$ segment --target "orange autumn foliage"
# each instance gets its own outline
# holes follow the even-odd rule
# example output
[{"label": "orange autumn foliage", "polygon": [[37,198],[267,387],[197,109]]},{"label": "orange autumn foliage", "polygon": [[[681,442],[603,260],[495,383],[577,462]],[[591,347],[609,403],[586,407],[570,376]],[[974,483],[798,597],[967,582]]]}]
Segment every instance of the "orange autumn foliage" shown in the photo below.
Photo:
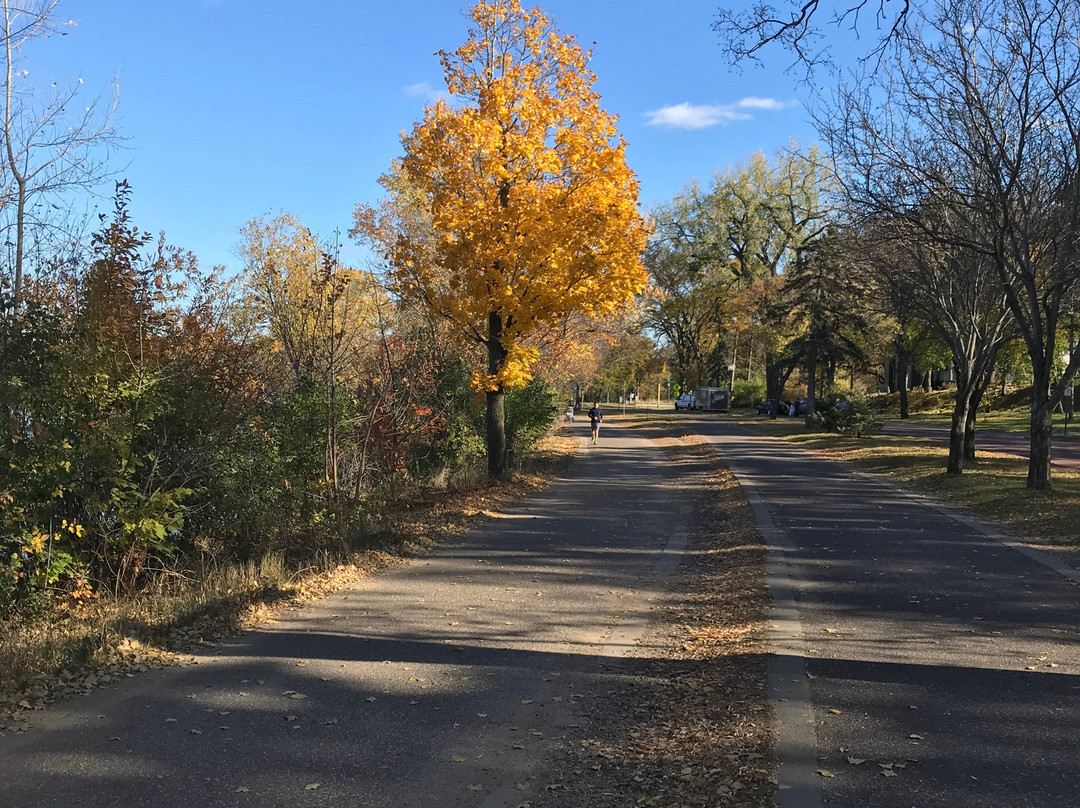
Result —
[{"label": "orange autumn foliage", "polygon": [[526,12],[516,0],[477,3],[471,11],[473,24],[468,41],[452,53],[439,52],[451,100],[436,102],[403,140],[405,155],[383,184],[394,197],[377,209],[358,205],[353,234],[379,247],[388,260],[396,293],[453,322],[462,336],[488,346],[488,363],[473,375],[478,390],[499,391],[527,384],[539,353],[528,342],[538,329],[558,328],[570,314],[599,318],[627,303],[642,289],[647,277],[641,260],[648,229],[637,208],[638,182],[625,161],[625,143],[617,132],[617,118],[601,109],[588,56],[571,36],[560,33],[539,7]]}]

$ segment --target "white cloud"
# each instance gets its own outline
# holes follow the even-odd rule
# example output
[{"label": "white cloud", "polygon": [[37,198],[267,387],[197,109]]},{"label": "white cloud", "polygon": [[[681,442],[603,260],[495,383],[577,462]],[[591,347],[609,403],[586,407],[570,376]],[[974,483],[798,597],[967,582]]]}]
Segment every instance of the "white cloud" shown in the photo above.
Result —
[{"label": "white cloud", "polygon": [[647,124],[673,128],[694,129],[705,128],[717,125],[725,125],[734,121],[753,120],[752,110],[779,111],[798,103],[767,98],[748,97],[734,103],[723,105],[692,105],[688,103],[667,106],[646,113]]},{"label": "white cloud", "polygon": [[776,99],[769,98],[747,97],[738,102],[739,106],[744,108],[770,110],[777,111],[785,108],[790,105]]},{"label": "white cloud", "polygon": [[430,104],[441,99],[448,99],[448,94],[444,91],[437,90],[425,81],[404,87],[404,91],[408,96],[422,98],[426,104]]}]

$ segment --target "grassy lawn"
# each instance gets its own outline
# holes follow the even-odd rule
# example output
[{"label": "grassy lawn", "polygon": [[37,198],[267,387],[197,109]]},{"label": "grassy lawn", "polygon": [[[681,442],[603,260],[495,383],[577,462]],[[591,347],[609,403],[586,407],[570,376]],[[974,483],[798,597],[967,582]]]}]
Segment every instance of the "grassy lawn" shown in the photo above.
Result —
[{"label": "grassy lawn", "polygon": [[[1030,412],[1027,407],[987,412],[980,412],[977,418],[977,428],[1003,431],[1028,432],[1030,425]],[[914,424],[938,424],[949,426],[951,418],[951,411],[931,411],[911,414],[909,421]],[[1055,413],[1053,418],[1055,439],[1062,437],[1066,426],[1065,416],[1061,413]],[[1068,425],[1068,438],[1080,437],[1080,422],[1075,416]],[[898,413],[885,413],[884,417],[890,420],[898,420]]]},{"label": "grassy lawn", "polygon": [[1080,472],[1056,466],[1053,470],[1053,490],[1049,492],[1030,491],[1026,488],[1027,460],[986,452],[960,476],[946,475],[947,446],[943,443],[896,435],[877,435],[861,438],[847,438],[819,432],[808,432],[800,419],[778,419],[770,421],[749,416],[734,415],[740,424],[761,433],[785,438],[834,459],[850,463],[863,470],[889,475],[935,498],[969,510],[986,521],[1000,525],[1020,540],[1036,545],[1080,549]]}]

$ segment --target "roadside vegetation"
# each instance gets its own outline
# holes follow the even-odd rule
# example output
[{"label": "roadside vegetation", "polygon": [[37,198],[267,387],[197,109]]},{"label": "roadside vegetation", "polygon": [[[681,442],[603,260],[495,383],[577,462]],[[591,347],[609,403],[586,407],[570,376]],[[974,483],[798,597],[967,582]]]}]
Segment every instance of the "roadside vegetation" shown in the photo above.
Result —
[{"label": "roadside vegetation", "polygon": [[[547,20],[512,1],[476,5],[468,43],[442,55],[449,91],[463,103],[432,107],[384,181],[389,196],[381,210],[358,207],[353,235],[383,251],[362,268],[342,263],[339,243],[319,237],[290,213],[252,219],[239,229],[240,272],[202,267],[196,256],[139,227],[130,213],[134,190],[122,179],[113,186],[113,211],[88,228],[60,216],[74,202],[64,184],[50,186],[56,218],[29,221],[24,203],[29,155],[0,167],[0,229],[11,236],[15,259],[0,278],[0,401],[6,426],[0,461],[0,690],[108,654],[128,642],[200,634],[211,624],[230,621],[253,601],[290,597],[304,576],[409,545],[410,506],[486,495],[492,478],[520,486],[570,393],[580,403],[614,334],[628,332],[626,308],[646,280],[640,257],[647,231],[613,117],[601,110],[585,52]],[[52,89],[22,85],[31,42],[58,32],[57,0],[7,10],[3,19],[6,51],[5,141],[36,134],[14,130],[39,100],[59,120],[65,108],[48,102]],[[105,149],[116,135],[107,121],[73,146],[72,160],[89,167],[84,151],[101,160],[101,171],[79,173],[87,185],[108,175]],[[495,126],[499,182],[473,156],[490,152]],[[48,152],[40,170],[57,177],[56,156]],[[513,114],[491,100],[518,97]],[[496,40],[509,62],[479,44]],[[454,130],[453,144],[430,134]],[[552,213],[537,226],[536,210]]]},{"label": "roadside vegetation", "polygon": [[432,551],[448,537],[462,532],[480,519],[564,472],[576,453],[577,438],[556,431],[538,441],[512,481],[481,481],[458,487],[416,486],[369,509],[364,518],[365,541],[348,550],[326,548],[306,555],[266,552],[259,560],[206,562],[206,566],[180,573],[155,575],[138,591],[85,599],[75,604],[54,597],[37,599],[35,612],[27,611],[0,621],[0,716],[15,730],[30,718],[31,712],[62,696],[87,692],[138,670],[186,663],[192,652],[243,627],[256,625],[282,608],[320,597],[382,569]]}]

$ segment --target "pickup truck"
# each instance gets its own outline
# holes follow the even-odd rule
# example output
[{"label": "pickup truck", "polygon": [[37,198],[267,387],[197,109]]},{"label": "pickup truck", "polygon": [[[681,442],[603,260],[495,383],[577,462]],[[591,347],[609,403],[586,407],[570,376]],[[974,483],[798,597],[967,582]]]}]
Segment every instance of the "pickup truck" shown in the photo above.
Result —
[{"label": "pickup truck", "polygon": [[684,394],[679,395],[675,400],[673,408],[677,411],[681,409],[692,410],[696,408],[696,398],[694,394]]}]

